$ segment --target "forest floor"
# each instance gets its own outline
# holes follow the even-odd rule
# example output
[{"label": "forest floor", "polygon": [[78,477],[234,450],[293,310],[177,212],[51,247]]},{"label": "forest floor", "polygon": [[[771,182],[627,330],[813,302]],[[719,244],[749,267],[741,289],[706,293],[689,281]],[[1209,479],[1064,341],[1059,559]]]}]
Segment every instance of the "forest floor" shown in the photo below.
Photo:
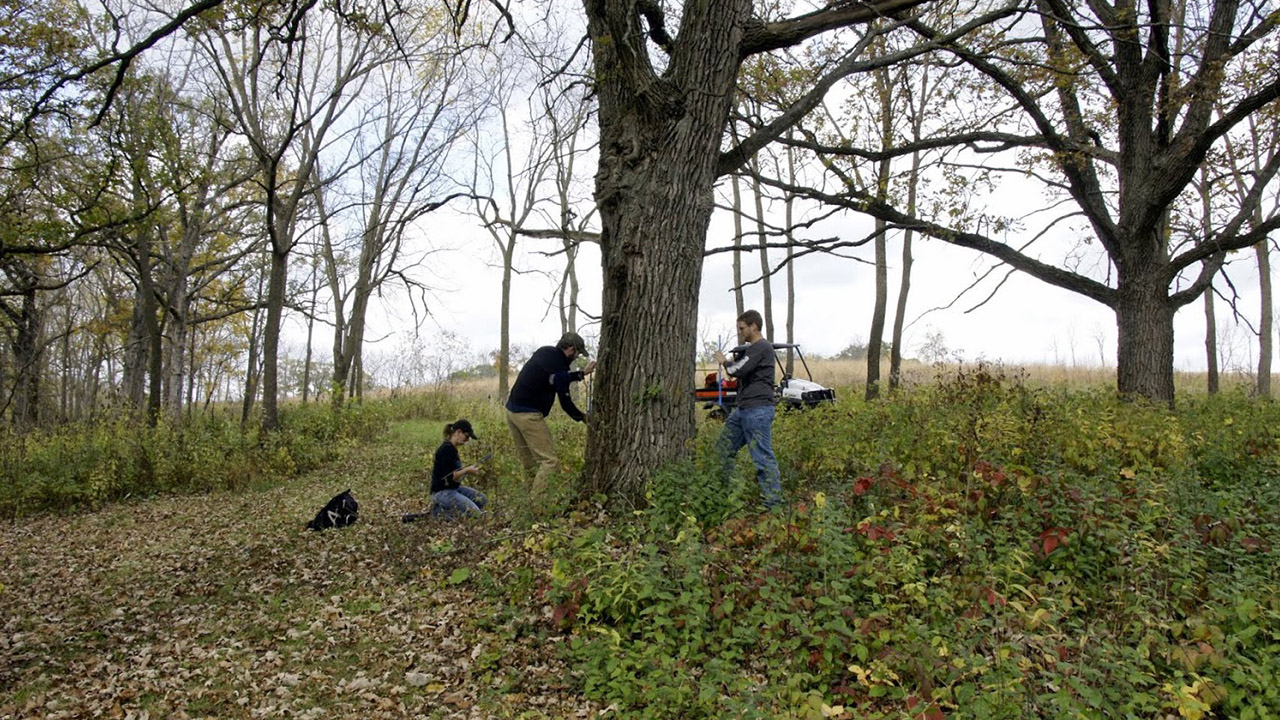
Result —
[{"label": "forest floor", "polygon": [[[602,710],[579,697],[537,586],[530,582],[519,607],[495,598],[511,594],[492,591],[507,578],[540,576],[549,560],[526,530],[515,530],[500,510],[479,521],[401,523],[401,514],[425,505],[423,440],[400,425],[385,442],[348,450],[338,462],[270,488],[236,493],[154,498],[113,504],[91,513],[19,520],[0,535],[0,718],[244,718],[277,717],[569,718],[598,716]],[[360,521],[352,527],[317,533],[303,527],[328,498],[350,486],[360,505]]]}]

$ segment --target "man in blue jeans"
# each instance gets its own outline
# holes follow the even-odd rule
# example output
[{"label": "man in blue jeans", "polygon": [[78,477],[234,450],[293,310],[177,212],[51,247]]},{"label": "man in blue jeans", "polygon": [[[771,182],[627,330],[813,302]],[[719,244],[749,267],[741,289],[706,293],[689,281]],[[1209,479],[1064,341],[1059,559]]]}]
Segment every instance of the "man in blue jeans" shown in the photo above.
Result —
[{"label": "man in blue jeans", "polygon": [[726,482],[731,475],[735,456],[746,445],[757,468],[757,479],[765,507],[771,510],[782,503],[779,468],[772,448],[771,433],[775,412],[774,384],[776,356],[771,342],[762,336],[762,317],[756,310],[748,310],[737,318],[738,340],[746,346],[734,351],[732,360],[718,350],[715,357],[728,375],[739,380],[735,408],[727,419],[717,444],[722,463],[722,477]]}]

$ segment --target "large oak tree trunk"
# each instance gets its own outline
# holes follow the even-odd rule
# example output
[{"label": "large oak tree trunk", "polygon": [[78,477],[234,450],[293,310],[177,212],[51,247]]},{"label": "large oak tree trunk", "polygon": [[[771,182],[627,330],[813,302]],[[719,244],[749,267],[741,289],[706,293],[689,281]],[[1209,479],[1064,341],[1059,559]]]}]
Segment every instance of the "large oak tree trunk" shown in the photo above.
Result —
[{"label": "large oak tree trunk", "polygon": [[688,450],[686,443],[696,428],[691,397],[703,250],[713,204],[713,188],[721,140],[733,98],[742,26],[750,12],[750,0],[686,5],[678,51],[660,78],[636,54],[645,52],[632,35],[638,25],[619,25],[619,19],[635,17],[610,5],[610,0],[586,0],[597,78],[601,138],[595,197],[600,210],[603,277],[602,318],[593,412],[589,424],[582,490],[609,493],[614,499],[634,502],[641,498],[651,472]]},{"label": "large oak tree trunk", "polygon": [[1173,366],[1173,320],[1175,309],[1169,298],[1167,282],[1161,277],[1158,266],[1144,272],[1122,273],[1118,286],[1115,310],[1118,330],[1118,360],[1117,375],[1118,391],[1125,396],[1141,396],[1172,407],[1174,401]]},{"label": "large oak tree trunk", "polygon": [[[678,179],[695,171],[709,172],[708,168],[693,168],[692,158],[709,155],[685,151],[652,160],[671,169],[636,181],[625,198],[618,198],[602,216],[605,229],[601,241],[604,278],[603,315],[594,402],[587,447],[585,489],[631,499],[641,496],[650,472],[673,459],[668,449],[681,446],[694,432],[694,405],[690,400],[703,243],[711,212],[710,182],[705,182],[706,193],[686,192]],[[675,342],[652,342],[655,327]]]}]

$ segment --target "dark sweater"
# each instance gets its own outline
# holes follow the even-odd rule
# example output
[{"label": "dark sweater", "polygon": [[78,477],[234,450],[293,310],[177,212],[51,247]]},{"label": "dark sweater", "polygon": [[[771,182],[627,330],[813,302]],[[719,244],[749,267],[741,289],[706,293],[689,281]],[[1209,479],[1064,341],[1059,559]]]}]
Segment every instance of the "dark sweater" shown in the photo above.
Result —
[{"label": "dark sweater", "polygon": [[736,400],[736,407],[743,408],[773,406],[775,402],[774,388],[776,357],[772,343],[767,339],[762,339],[733,352],[733,358],[725,366],[726,373],[739,380]]},{"label": "dark sweater", "polygon": [[584,379],[582,371],[572,371],[569,360],[562,351],[552,346],[545,346],[538,349],[523,366],[509,394],[506,407],[510,412],[540,412],[544,417],[549,414],[555,398],[559,397],[561,407],[573,420],[581,422],[586,418],[573,402],[570,393],[570,383]]},{"label": "dark sweater", "polygon": [[457,488],[461,485],[453,476],[454,472],[463,468],[457,448],[450,441],[444,441],[435,453],[431,477],[431,493]]}]

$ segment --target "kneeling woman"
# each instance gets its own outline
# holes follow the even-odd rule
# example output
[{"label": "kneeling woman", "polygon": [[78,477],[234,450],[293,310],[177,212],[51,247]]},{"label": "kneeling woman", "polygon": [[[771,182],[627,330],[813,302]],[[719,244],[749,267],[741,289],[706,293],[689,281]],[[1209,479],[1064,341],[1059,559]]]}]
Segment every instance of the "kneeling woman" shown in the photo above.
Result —
[{"label": "kneeling woman", "polygon": [[463,468],[457,448],[476,437],[470,423],[465,419],[460,419],[444,427],[444,441],[435,453],[432,472],[431,493],[433,515],[455,516],[480,514],[486,503],[486,497],[475,489],[461,485],[461,479],[468,475],[479,474],[480,468],[474,465]]}]

